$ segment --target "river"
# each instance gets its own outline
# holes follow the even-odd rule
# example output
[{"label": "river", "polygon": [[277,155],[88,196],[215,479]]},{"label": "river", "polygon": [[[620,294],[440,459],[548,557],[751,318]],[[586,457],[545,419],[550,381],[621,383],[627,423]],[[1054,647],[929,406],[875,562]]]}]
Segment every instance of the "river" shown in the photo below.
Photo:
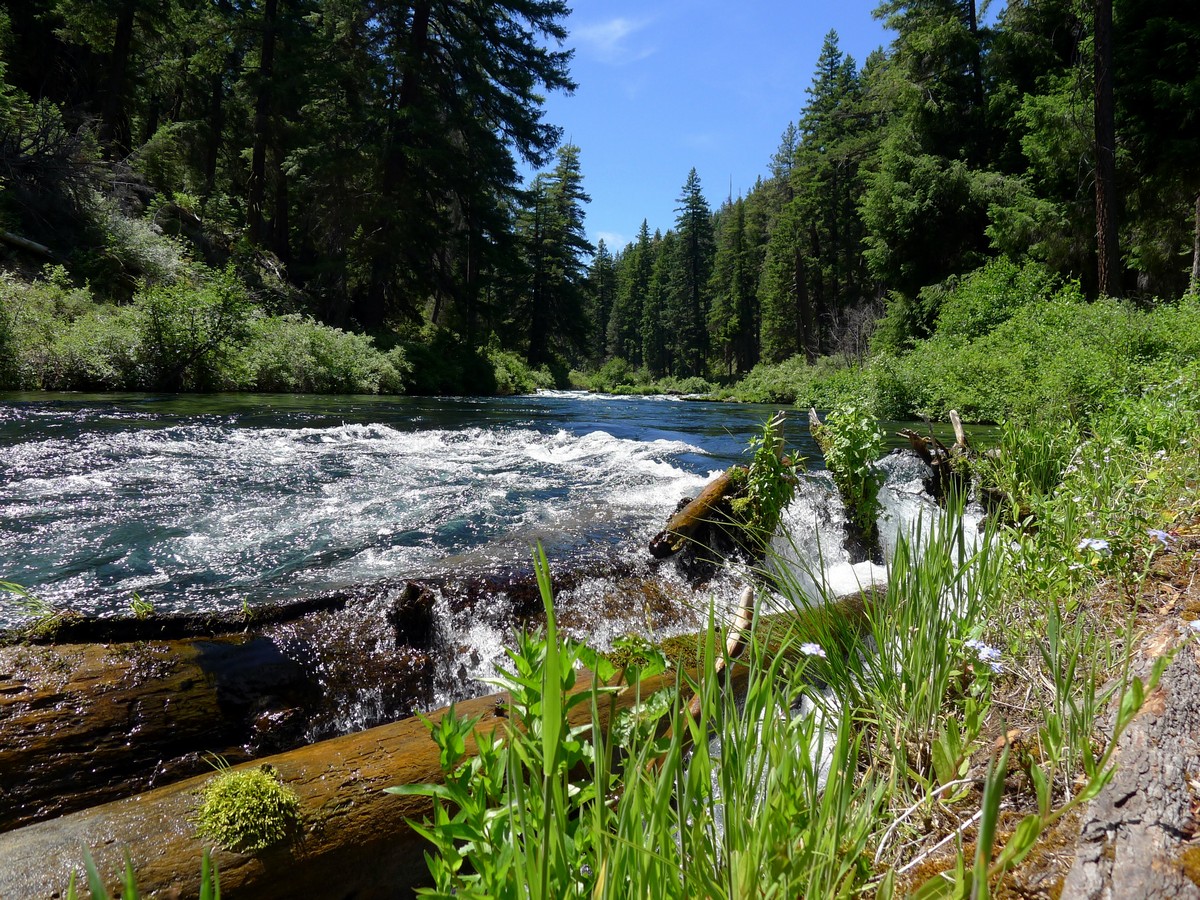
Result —
[{"label": "river", "polygon": [[[528,563],[532,545],[542,542],[551,558],[587,559],[641,552],[681,497],[695,494],[711,475],[746,457],[747,442],[775,409],[768,406],[549,392],[512,398],[422,398],[369,396],[0,394],[0,579],[22,584],[51,605],[97,615],[127,613],[135,593],[161,612],[235,608],[379,581]],[[787,440],[819,468],[819,456],[797,411],[787,427]],[[12,625],[21,615],[11,601],[0,607],[0,625]]]}]

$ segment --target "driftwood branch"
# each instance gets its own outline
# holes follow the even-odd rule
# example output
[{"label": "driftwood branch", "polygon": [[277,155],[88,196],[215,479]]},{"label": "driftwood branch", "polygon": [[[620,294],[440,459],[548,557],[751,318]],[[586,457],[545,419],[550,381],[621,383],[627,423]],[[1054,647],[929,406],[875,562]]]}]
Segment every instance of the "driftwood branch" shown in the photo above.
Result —
[{"label": "driftwood branch", "polygon": [[[727,630],[725,653],[714,661],[714,673],[720,682],[724,681],[727,662],[739,656],[748,643],[754,612],[754,589],[752,585],[748,585],[741,594],[738,605],[731,618]],[[689,710],[692,716],[699,716],[703,699],[703,693],[698,691],[689,703]]]}]

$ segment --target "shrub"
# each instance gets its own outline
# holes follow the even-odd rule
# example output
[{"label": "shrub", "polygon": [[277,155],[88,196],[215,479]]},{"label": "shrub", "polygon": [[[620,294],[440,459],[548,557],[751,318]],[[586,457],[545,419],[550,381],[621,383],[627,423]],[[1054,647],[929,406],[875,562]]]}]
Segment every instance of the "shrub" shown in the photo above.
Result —
[{"label": "shrub", "polygon": [[222,386],[221,371],[231,367],[231,356],[249,341],[253,305],[231,268],[222,272],[208,273],[200,278],[144,288],[135,299],[141,315],[139,322],[141,353],[153,386],[167,390],[207,390]]},{"label": "shrub", "polygon": [[830,412],[824,425],[816,430],[815,435],[825,456],[825,463],[843,500],[850,520],[860,529],[869,545],[875,541],[876,525],[880,511],[878,492],[882,482],[882,474],[875,464],[883,451],[883,435],[873,417],[860,405],[851,402],[840,404]]},{"label": "shrub", "polygon": [[507,395],[532,393],[540,389],[549,389],[555,387],[555,379],[547,367],[531,368],[521,355],[514,351],[501,350],[498,346],[490,346],[487,350],[487,357],[493,368],[495,386],[494,393],[501,395]]},{"label": "shrub", "polygon": [[405,378],[410,374],[403,350],[396,347],[386,355],[378,350],[369,336],[350,333],[318,323],[310,318],[293,314],[258,318],[253,323],[244,362],[252,390],[273,392],[332,393],[402,393]]},{"label": "shrub", "polygon": [[985,335],[1014,316],[1026,305],[1049,298],[1055,293],[1057,279],[1039,264],[1031,261],[1020,267],[1005,257],[999,257],[967,276],[951,290],[938,315],[935,333],[939,336],[972,339]]}]

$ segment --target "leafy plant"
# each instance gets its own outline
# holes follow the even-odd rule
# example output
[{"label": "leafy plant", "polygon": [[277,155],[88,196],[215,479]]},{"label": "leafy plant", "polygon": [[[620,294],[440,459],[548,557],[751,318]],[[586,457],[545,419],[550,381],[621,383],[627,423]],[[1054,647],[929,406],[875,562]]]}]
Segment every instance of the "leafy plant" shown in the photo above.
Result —
[{"label": "leafy plant", "polygon": [[130,608],[136,618],[140,620],[144,620],[154,615],[155,611],[153,604],[145,599],[135,592],[132,596],[130,602]]},{"label": "leafy plant", "polygon": [[753,455],[738,496],[731,503],[734,512],[759,550],[764,550],[778,528],[782,514],[795,495],[798,482],[798,473],[803,470],[804,458],[786,456],[784,450],[783,416],[780,414],[765,422],[760,433],[751,439],[749,449]]},{"label": "leafy plant", "polygon": [[883,435],[874,418],[861,406],[853,401],[837,405],[829,414],[823,426],[817,426],[814,432],[825,456],[825,463],[842,498],[849,518],[861,531],[870,546],[876,539],[876,525],[880,512],[878,494],[883,478],[875,463],[883,452]]}]

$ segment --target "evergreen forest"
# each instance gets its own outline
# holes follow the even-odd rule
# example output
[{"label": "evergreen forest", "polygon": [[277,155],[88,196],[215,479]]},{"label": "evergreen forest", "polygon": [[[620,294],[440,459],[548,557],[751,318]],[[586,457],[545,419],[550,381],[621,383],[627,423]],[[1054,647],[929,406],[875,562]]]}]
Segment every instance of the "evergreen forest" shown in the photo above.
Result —
[{"label": "evergreen forest", "polygon": [[757,400],[818,403],[856,392],[882,415],[940,414],[954,405],[976,421],[1103,402],[1127,371],[1200,353],[1195,295],[1200,281],[1200,6],[1151,0],[1012,0],[984,20],[975,0],[882,0],[875,12],[894,38],[859,64],[828,33],[799,108],[750,192],[713,206],[685,159],[672,227],[652,231],[647,221],[627,247],[592,246],[585,232],[587,155],[542,114],[546,94],[573,91],[566,2],[539,0],[393,3],[357,0],[11,0],[0,7],[0,388],[512,393],[542,387],[695,392]]}]

